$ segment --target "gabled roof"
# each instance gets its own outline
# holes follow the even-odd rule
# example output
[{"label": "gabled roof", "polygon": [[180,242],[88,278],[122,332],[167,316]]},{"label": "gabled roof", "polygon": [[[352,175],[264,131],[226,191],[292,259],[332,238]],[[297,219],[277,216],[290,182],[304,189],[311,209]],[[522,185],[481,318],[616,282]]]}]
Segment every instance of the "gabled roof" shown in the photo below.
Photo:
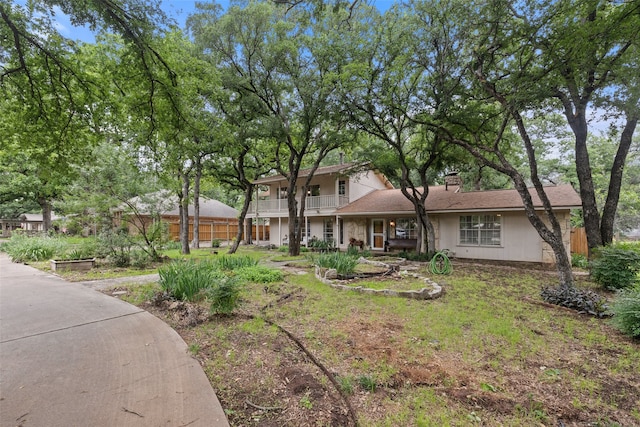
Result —
[{"label": "gabled roof", "polygon": [[[427,211],[431,213],[520,210],[524,209],[521,197],[515,189],[464,192],[456,191],[457,187],[434,186],[429,188],[429,194],[426,201]],[[342,208],[338,209],[336,213],[340,215],[387,214],[414,214],[413,204],[403,195],[400,189],[391,190],[378,190],[370,193]],[[570,184],[551,187],[545,187],[545,191],[553,207],[557,209],[572,209],[581,207],[581,199]],[[529,189],[535,208],[542,208],[542,204],[534,189]]]},{"label": "gabled roof", "polygon": [[[200,197],[200,211],[199,213],[200,217],[221,218],[229,218],[234,219],[238,217],[239,213],[237,210],[217,200]],[[179,215],[179,210],[177,204],[177,197],[176,199],[175,208],[164,212],[164,215]],[[192,216],[194,212],[194,204],[189,204],[189,215]]]},{"label": "gabled roof", "polygon": [[[20,215],[19,220],[26,222],[43,222],[43,214],[41,213],[34,214],[27,213]],[[63,218],[59,216],[52,212],[51,215],[51,220],[57,220]]]},{"label": "gabled roof", "polygon": [[[237,218],[239,214],[237,210],[217,200],[200,197],[200,217],[221,218]],[[167,191],[162,191],[151,195],[152,198],[160,198],[161,202],[153,209],[159,209],[162,216],[169,215],[179,216],[179,211],[178,200],[177,196]],[[134,197],[129,202],[136,206],[142,214],[148,214],[152,210],[151,206],[140,197]],[[194,205],[189,203],[189,215],[192,216],[194,211]]]},{"label": "gabled roof", "polygon": [[[330,175],[349,175],[353,173],[362,171],[363,164],[354,163],[345,163],[334,165],[320,167],[315,171],[314,176],[315,177]],[[280,174],[279,175],[275,175],[258,179],[253,182],[255,184],[267,184],[285,181],[287,181],[287,178]],[[385,176],[376,171],[371,171],[373,172],[381,177],[381,181],[389,188],[394,188]],[[305,178],[310,174],[311,170],[310,168],[301,170],[298,175],[299,178]]]}]

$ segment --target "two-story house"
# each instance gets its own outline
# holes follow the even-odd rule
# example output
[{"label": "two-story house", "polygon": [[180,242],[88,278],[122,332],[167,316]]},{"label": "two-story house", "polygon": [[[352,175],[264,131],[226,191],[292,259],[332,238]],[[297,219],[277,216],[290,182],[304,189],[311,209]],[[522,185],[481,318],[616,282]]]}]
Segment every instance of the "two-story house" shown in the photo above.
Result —
[{"label": "two-story house", "polygon": [[[394,188],[385,176],[373,170],[354,172],[357,165],[349,163],[317,168],[307,192],[305,211],[305,218],[302,231],[302,245],[306,244],[313,238],[332,242],[339,247],[347,247],[350,236],[346,233],[343,222],[336,214],[337,210],[376,190]],[[288,243],[288,217],[287,196],[288,180],[281,175],[262,178],[255,181],[260,192],[251,206],[246,217],[263,221],[268,219],[270,234],[270,243],[279,246]],[[299,175],[299,181],[304,181],[310,170],[302,170]],[[298,194],[302,193],[302,189],[298,189]]]},{"label": "two-story house", "polygon": [[[354,164],[341,164],[317,169],[308,191],[302,237],[303,245],[311,239],[333,240],[338,248],[345,250],[352,238],[360,241],[373,252],[407,249],[415,246],[417,235],[416,216],[412,203],[381,174],[371,170],[354,173]],[[554,254],[547,243],[542,240],[527,218],[521,198],[515,189],[461,192],[461,182],[455,184],[430,187],[426,207],[435,230],[436,250],[449,249],[459,258],[550,263],[555,262]],[[271,233],[270,243],[279,246],[288,243],[288,215],[286,195],[287,181],[282,175],[258,179],[255,184],[268,187],[268,196],[253,203],[248,218],[268,219]],[[548,186],[545,190],[560,224],[567,253],[571,250],[571,209],[581,209],[581,199],[571,185]],[[529,190],[538,215],[546,221],[546,214],[534,189]],[[305,179],[307,170],[300,175]]]}]

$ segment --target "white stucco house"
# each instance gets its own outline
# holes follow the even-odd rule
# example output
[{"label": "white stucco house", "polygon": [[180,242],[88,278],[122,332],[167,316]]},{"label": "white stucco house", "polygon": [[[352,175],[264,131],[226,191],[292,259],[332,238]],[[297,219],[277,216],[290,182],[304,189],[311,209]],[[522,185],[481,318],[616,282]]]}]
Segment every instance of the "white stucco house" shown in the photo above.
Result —
[{"label": "white stucco house", "polygon": [[[312,181],[306,203],[303,244],[313,237],[323,240],[332,240],[341,249],[347,249],[350,239],[362,240],[373,253],[411,247],[416,238],[416,218],[412,203],[381,174],[372,170],[351,173],[354,164],[342,164],[318,169]],[[430,187],[426,207],[436,232],[436,250],[448,249],[458,258],[549,263],[554,263],[553,253],[527,219],[521,199],[516,190],[464,191],[457,185]],[[270,243],[278,246],[287,243],[288,217],[286,198],[287,180],[280,175],[256,180],[256,184],[269,187],[268,198],[253,202],[248,218],[268,218],[270,225]],[[569,184],[544,188],[562,226],[565,245],[570,254],[570,211],[581,208],[581,198]],[[539,199],[532,188],[533,201],[543,218],[544,213]]]}]

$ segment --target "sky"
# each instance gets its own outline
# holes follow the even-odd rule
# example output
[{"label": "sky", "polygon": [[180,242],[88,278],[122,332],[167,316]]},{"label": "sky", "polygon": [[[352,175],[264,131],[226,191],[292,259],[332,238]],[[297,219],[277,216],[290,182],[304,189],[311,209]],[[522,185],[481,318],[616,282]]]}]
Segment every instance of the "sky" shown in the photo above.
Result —
[{"label": "sky", "polygon": [[[56,19],[56,26],[59,32],[65,37],[86,42],[94,42],[95,38],[92,32],[86,27],[74,27],[67,16],[56,7],[54,10]],[[195,11],[196,0],[161,0],[161,7],[166,14],[177,22],[180,28],[184,28],[187,17]],[[376,6],[381,10],[385,10],[393,4],[395,0],[371,0],[372,4]],[[229,5],[229,0],[217,0],[216,2],[225,8]],[[27,0],[16,0],[16,4],[24,5]],[[206,0],[198,0],[202,2],[206,2]]]}]

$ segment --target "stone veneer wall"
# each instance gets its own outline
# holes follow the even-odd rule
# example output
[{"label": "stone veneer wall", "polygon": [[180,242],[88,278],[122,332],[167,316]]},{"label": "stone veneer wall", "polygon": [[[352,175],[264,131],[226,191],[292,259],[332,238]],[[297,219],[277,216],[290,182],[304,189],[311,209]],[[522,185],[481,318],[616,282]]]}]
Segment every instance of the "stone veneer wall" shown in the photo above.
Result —
[{"label": "stone veneer wall", "polygon": [[[571,250],[571,231],[570,212],[555,213],[560,224],[562,232],[562,239],[568,255],[570,256]],[[543,241],[542,246],[542,263],[555,264],[555,255],[550,245]],[[543,214],[542,218],[545,224],[549,227],[551,227],[547,217]]]}]

